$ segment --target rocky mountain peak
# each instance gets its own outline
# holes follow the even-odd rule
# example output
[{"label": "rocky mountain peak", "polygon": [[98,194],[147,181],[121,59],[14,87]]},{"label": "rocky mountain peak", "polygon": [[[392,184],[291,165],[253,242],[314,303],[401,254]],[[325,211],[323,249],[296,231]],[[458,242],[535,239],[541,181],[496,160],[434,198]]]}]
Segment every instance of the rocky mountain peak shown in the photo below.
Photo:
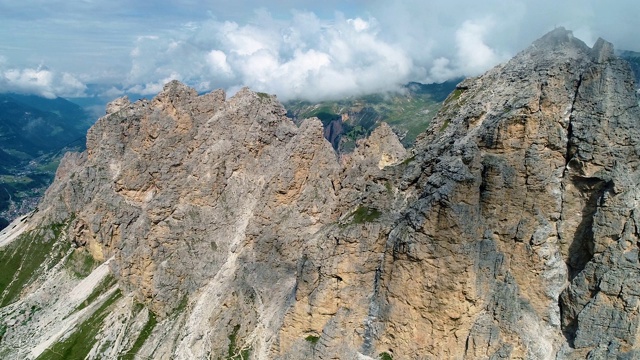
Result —
[{"label": "rocky mountain peak", "polygon": [[586,45],[582,41],[577,38],[573,36],[573,32],[562,27],[558,27],[544,35],[533,43],[532,47],[536,48],[540,48],[549,50],[556,49],[566,49],[570,47],[575,47],[579,48],[584,49]]},{"label": "rocky mountain peak", "polygon": [[397,135],[393,131],[389,125],[383,123],[374,130],[368,138],[359,141],[353,154],[343,156],[346,166],[354,161],[369,161],[377,164],[377,167],[381,170],[387,166],[394,165],[407,158],[407,151],[400,142]]},{"label": "rocky mountain peak", "polygon": [[601,38],[598,38],[592,49],[593,58],[596,63],[605,63],[615,58],[613,44],[612,44]]},{"label": "rocky mountain peak", "polygon": [[131,103],[128,97],[129,96],[123,96],[112,101],[107,104],[105,113],[108,115],[119,111],[125,107],[129,106]]}]

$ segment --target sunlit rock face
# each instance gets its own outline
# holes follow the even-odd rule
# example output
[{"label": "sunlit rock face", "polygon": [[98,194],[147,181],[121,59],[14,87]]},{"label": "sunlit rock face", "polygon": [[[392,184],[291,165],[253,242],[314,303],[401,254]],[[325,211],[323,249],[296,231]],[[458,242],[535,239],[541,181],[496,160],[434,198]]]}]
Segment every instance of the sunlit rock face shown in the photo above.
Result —
[{"label": "sunlit rock face", "polygon": [[561,359],[636,357],[638,330],[638,222],[639,109],[629,65],[614,56],[611,44],[600,40],[591,49],[564,29],[555,29],[505,64],[459,84],[413,149],[405,150],[389,127],[382,124],[350,154],[339,157],[324,138],[321,121],[309,118],[298,128],[273,96],[244,89],[229,99],[222,90],[203,95],[174,80],[152,101],[117,99],[87,134],[87,151],[66,156],[38,211],[12,224],[0,234],[0,270],[5,274],[0,280],[0,354],[9,358],[49,358],[62,353],[94,359],[125,356],[160,359],[377,359],[496,359],[500,358]]}]

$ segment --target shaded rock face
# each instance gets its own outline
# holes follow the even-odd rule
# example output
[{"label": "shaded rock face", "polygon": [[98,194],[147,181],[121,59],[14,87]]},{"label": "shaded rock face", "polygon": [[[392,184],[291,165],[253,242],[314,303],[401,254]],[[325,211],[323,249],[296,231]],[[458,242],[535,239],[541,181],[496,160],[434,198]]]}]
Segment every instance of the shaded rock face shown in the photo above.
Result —
[{"label": "shaded rock face", "polygon": [[[632,76],[627,64],[613,56],[612,45],[600,39],[591,49],[563,29],[556,29],[508,62],[479,77],[461,82],[413,149],[408,153],[388,126],[381,125],[349,155],[339,159],[324,136],[321,121],[312,118],[296,128],[274,97],[244,89],[228,100],[222,90],[200,96],[192,89],[173,81],[153,100],[130,103],[125,98],[114,102],[87,135],[87,152],[67,155],[31,224],[69,224],[60,241],[71,241],[100,261],[107,260],[124,296],[113,305],[112,315],[104,318],[88,358],[111,357],[127,352],[158,359],[254,358],[259,359],[362,359],[383,357],[401,359],[529,359],[638,358],[638,209],[640,115]],[[0,355],[13,333],[27,332],[14,323],[0,343]],[[28,294],[9,310],[30,306]],[[154,313],[159,320],[146,334],[144,329]],[[136,301],[153,312],[136,313]],[[123,333],[137,341],[121,341]]]}]

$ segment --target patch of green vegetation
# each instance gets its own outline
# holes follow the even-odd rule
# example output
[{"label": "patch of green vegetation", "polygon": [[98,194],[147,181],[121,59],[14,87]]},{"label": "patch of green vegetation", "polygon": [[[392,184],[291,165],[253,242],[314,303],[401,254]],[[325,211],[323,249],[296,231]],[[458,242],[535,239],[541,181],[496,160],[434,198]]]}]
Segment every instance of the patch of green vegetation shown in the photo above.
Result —
[{"label": "patch of green vegetation", "polygon": [[238,324],[234,326],[232,333],[228,337],[229,340],[227,360],[248,360],[250,356],[251,350],[250,348],[243,348],[237,349],[237,335],[241,326]]},{"label": "patch of green vegetation", "polygon": [[100,263],[94,259],[92,255],[84,248],[78,248],[80,249],[75,249],[65,264],[65,268],[72,272],[77,278],[84,278],[88,276],[94,269],[98,267]]},{"label": "patch of green vegetation", "polygon": [[340,119],[340,115],[334,113],[326,112],[319,112],[314,115],[316,117],[322,122],[325,127],[329,125],[332,121]]},{"label": "patch of green vegetation", "polygon": [[28,160],[32,158],[32,156],[26,153],[15,149],[11,149],[5,148],[4,151],[5,152],[8,154],[18,158],[22,160]]},{"label": "patch of green vegetation", "polygon": [[416,156],[417,155],[414,155],[404,160],[399,164],[402,165],[406,165],[408,164],[414,160],[415,160]]},{"label": "patch of green vegetation", "polygon": [[65,241],[61,241],[63,242],[58,242],[58,244],[54,246],[54,250],[49,260],[46,265],[47,271],[51,269],[66,257],[73,246],[71,242]]},{"label": "patch of green vegetation", "polygon": [[[335,120],[341,119],[341,115],[338,114],[340,106],[333,102],[328,102],[313,106],[311,103],[304,101],[298,101],[296,102],[290,102],[290,108],[295,109],[296,117],[301,120],[316,117],[322,122],[325,127]],[[290,116],[294,116],[292,113]]]},{"label": "patch of green vegetation", "polygon": [[441,108],[441,103],[435,101],[429,97],[414,97],[404,101],[399,101],[400,98],[385,109],[380,109],[382,117],[382,121],[386,122],[400,133],[405,135],[401,142],[407,147],[413,145],[417,136],[426,130],[437,112]]},{"label": "patch of green vegetation", "polygon": [[58,157],[53,160],[46,163],[41,164],[35,168],[38,171],[48,173],[55,173],[60,163],[60,158]]},{"label": "patch of green vegetation", "polygon": [[87,299],[80,304],[76,310],[80,310],[86,307],[90,304],[94,302],[99,296],[105,293],[110,289],[116,284],[116,279],[110,272],[93,290],[91,294],[87,298]]},{"label": "patch of green vegetation", "polygon": [[52,231],[54,235],[54,239],[56,239],[60,236],[62,232],[69,224],[72,219],[73,221],[73,218],[64,223],[58,223],[50,225],[49,230],[51,230]]},{"label": "patch of green vegetation", "polygon": [[340,226],[345,226],[353,224],[360,224],[374,221],[379,218],[382,214],[378,209],[368,207],[364,206],[359,206],[353,213],[349,215],[348,220]]},{"label": "patch of green vegetation", "polygon": [[363,127],[359,125],[356,125],[347,132],[344,136],[345,136],[350,140],[356,141],[357,140],[366,136],[367,132],[367,130]]},{"label": "patch of green vegetation", "polygon": [[388,181],[386,181],[384,185],[386,189],[388,194],[391,194],[393,191],[391,183]]},{"label": "patch of green vegetation", "polygon": [[30,178],[26,176],[3,175],[0,175],[0,182],[6,184],[10,185],[23,184],[28,184],[34,181]]},{"label": "patch of green vegetation", "polygon": [[176,317],[185,312],[186,309],[188,304],[188,296],[184,295],[180,301],[177,307],[171,312],[171,317],[175,316]]},{"label": "patch of green vegetation", "polygon": [[448,119],[447,118],[441,126],[439,130],[439,132],[442,132],[447,129],[450,123],[450,120]]},{"label": "patch of green vegetation", "polygon": [[444,104],[445,106],[449,104],[454,101],[457,101],[464,92],[467,89],[456,88],[449,96],[445,101]]},{"label": "patch of green vegetation", "polygon": [[381,212],[378,209],[361,206],[356,209],[356,210],[353,214],[353,223],[360,224],[360,223],[371,222],[377,219],[381,216]]},{"label": "patch of green vegetation", "polygon": [[54,344],[40,355],[37,359],[42,360],[84,359],[92,349],[96,340],[95,338],[102,326],[104,320],[109,313],[110,307],[123,296],[120,291],[116,290],[99,308],[92,316],[79,325],[73,333],[65,339]]},{"label": "patch of green vegetation", "polygon": [[384,360],[393,360],[393,356],[386,352],[383,352],[379,354],[379,359]]},{"label": "patch of green vegetation", "polygon": [[105,341],[100,348],[98,353],[100,354],[104,354],[113,347],[113,342],[111,341]]},{"label": "patch of green vegetation", "polygon": [[136,355],[144,343],[148,338],[157,324],[157,320],[155,314],[149,310],[149,317],[147,321],[136,340],[131,349],[125,354],[119,357],[119,360],[134,360]]},{"label": "patch of green vegetation", "polygon": [[250,359],[251,349],[249,348],[245,349],[241,349],[240,353],[238,358],[237,355],[235,359],[240,360],[246,360]]},{"label": "patch of green vegetation", "polygon": [[304,339],[308,342],[313,346],[315,346],[318,342],[320,338],[319,336],[309,335]]},{"label": "patch of green vegetation", "polygon": [[256,93],[262,102],[263,101],[270,99],[270,95],[266,93],[262,92],[258,92]]},{"label": "patch of green vegetation", "polygon": [[5,324],[0,324],[0,341],[1,343],[2,339],[6,333],[7,327]]},{"label": "patch of green vegetation", "polygon": [[[461,101],[459,100],[460,96],[467,90],[464,88],[456,88],[447,98],[444,102],[442,107],[444,111],[452,110],[456,111],[465,103],[466,99],[464,99]],[[443,131],[444,129],[440,130]]]},{"label": "patch of green vegetation", "polygon": [[303,114],[299,114],[304,118],[318,117],[318,114],[322,114],[323,113],[336,115],[335,104],[329,103],[327,103],[321,106],[314,107],[310,110],[302,113]]},{"label": "patch of green vegetation", "polygon": [[56,244],[62,230],[68,224],[55,224],[46,229],[37,229],[23,234],[9,245],[0,249],[0,308],[17,300],[22,289],[36,279],[38,275],[52,267],[63,258],[70,247],[69,243]]},{"label": "patch of green vegetation", "polygon": [[232,358],[235,355],[236,347],[237,334],[240,328],[240,324],[234,326],[234,328],[232,332],[228,337],[229,341],[228,350],[228,358]]},{"label": "patch of green vegetation", "polygon": [[144,308],[144,304],[140,303],[136,301],[134,304],[132,311],[132,313],[136,313],[136,314],[140,312]]}]

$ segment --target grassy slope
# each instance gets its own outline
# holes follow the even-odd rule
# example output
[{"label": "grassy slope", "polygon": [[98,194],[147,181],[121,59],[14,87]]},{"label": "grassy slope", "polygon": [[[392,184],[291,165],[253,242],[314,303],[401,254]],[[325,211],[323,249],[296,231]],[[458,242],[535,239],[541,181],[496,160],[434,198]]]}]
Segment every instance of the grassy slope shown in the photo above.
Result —
[{"label": "grassy slope", "polygon": [[[68,256],[71,249],[71,243],[62,237],[69,222],[32,230],[23,234],[5,247],[0,248],[0,309],[15,302],[23,295],[24,289],[52,270],[57,263],[66,262],[57,269],[69,272],[80,280],[87,277],[98,264],[83,249],[76,249]],[[104,321],[122,295],[117,289],[99,305],[87,319],[75,326],[72,332],[55,343],[41,354],[37,359],[84,359],[97,342],[96,337],[104,326]],[[124,359],[133,359],[150,335],[157,323],[154,313],[149,313],[149,318],[130,349],[120,357]],[[112,290],[117,281],[110,275],[97,285],[85,301],[75,308],[74,312],[79,311],[100,300],[100,296]],[[7,329],[0,320],[0,342]],[[140,307],[136,311],[143,311]]]},{"label": "grassy slope", "polygon": [[68,251],[71,245],[70,243],[57,241],[66,224],[57,224],[44,229],[39,229],[23,234],[9,245],[0,249],[0,308],[17,300],[23,288],[34,281],[40,275],[48,270],[61,260]]},{"label": "grassy slope", "polygon": [[43,352],[38,358],[38,360],[54,360],[77,359],[84,359],[93,347],[96,341],[96,336],[101,328],[104,320],[108,315],[113,304],[122,297],[121,291],[117,290],[111,294],[107,300],[89,318],[79,325],[73,333],[63,340],[56,343],[48,349]]}]

